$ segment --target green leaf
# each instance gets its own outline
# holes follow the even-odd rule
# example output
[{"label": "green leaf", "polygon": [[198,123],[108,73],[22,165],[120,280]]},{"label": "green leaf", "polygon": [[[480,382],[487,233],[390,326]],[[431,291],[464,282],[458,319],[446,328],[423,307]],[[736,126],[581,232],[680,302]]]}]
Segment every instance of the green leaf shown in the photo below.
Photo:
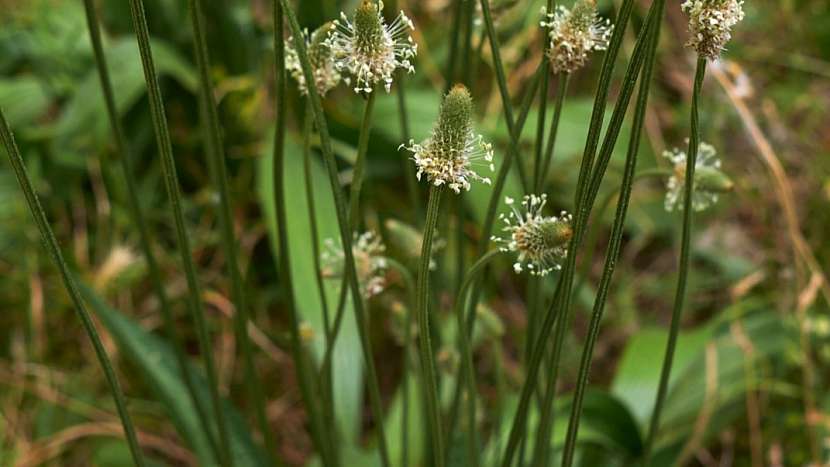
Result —
[{"label": "green leaf", "polygon": [[[185,385],[179,376],[174,354],[168,343],[143,329],[137,324],[119,312],[110,307],[88,287],[81,285],[81,293],[103,324],[113,336],[121,351],[135,366],[139,368],[148,385],[152,387],[160,401],[169,412],[171,421],[196,455],[201,465],[217,465],[216,461],[210,448],[205,427],[201,425],[196,411]],[[231,448],[236,465],[240,467],[264,467],[265,454],[254,443],[245,421],[229,401],[223,400],[223,407],[231,436]],[[210,407],[207,382],[201,373],[192,366],[188,368],[192,375],[198,399],[203,407]]]},{"label": "green leaf", "polygon": [[[62,112],[54,128],[55,133],[54,146],[61,149],[56,154],[70,154],[62,159],[70,163],[84,165],[83,160],[76,155],[93,153],[110,140],[111,134],[104,100],[97,71],[92,68],[81,82]],[[137,43],[134,39],[125,38],[114,41],[105,51],[112,81],[115,85],[115,100],[119,115],[123,115],[147,92]],[[151,44],[157,72],[160,77],[172,77],[181,85],[193,93],[197,87],[197,78],[190,64],[173,49],[162,41],[152,39]]]},{"label": "green leaf", "polygon": [[0,79],[0,107],[3,108],[11,127],[21,127],[32,123],[45,112],[51,101],[51,97],[39,80],[29,76],[22,76],[13,78]]},{"label": "green leaf", "polygon": [[[309,323],[316,332],[313,346],[318,363],[322,357],[325,347],[322,307],[316,283],[307,198],[305,192],[302,149],[290,136],[286,142],[285,172],[286,212],[289,223],[287,229],[294,293],[300,319]],[[347,300],[344,319],[333,356],[333,380],[337,422],[348,439],[357,442],[360,432],[363,373],[362,349],[357,331],[351,300]],[[312,165],[312,173],[316,212],[321,245],[326,238],[339,239],[333,196],[321,163],[316,158]],[[278,241],[275,226],[276,216],[272,173],[273,162],[272,141],[265,145],[264,156],[259,159],[257,174],[257,190],[264,214],[273,252],[278,252]],[[339,280],[329,280],[326,285],[329,308],[333,318],[338,298]]]}]

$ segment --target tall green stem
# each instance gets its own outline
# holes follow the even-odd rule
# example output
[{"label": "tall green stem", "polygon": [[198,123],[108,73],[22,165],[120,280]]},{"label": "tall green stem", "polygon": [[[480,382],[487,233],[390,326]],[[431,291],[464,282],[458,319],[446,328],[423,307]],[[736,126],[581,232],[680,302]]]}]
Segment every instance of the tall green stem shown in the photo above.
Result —
[{"label": "tall green stem", "polygon": [[154,130],[158,149],[162,164],[163,177],[175,225],[176,238],[189,292],[188,297],[190,314],[196,325],[198,338],[204,361],[214,415],[219,432],[220,462],[227,467],[233,465],[229,436],[222,407],[211,339],[206,321],[196,269],[184,220],[179,183],[172,151],[172,146],[157,74],[150,45],[148,28],[142,0],[130,0],[131,15],[140,52],[147,87]]},{"label": "tall green stem", "polygon": [[[509,171],[514,158],[518,152],[518,141],[520,137],[536,91],[542,78],[542,74],[548,71],[543,61],[538,68],[533,83],[522,104],[522,110],[518,121],[514,124],[512,108],[500,51],[500,46],[493,22],[488,0],[480,0],[487,35],[491,48],[496,76],[509,135],[509,147],[495,180],[484,221],[477,251],[477,257],[483,256],[489,247],[498,208]],[[483,280],[479,279],[473,286],[467,314],[469,333],[473,324],[474,311],[479,299]],[[525,191],[530,188],[520,164],[518,164],[520,176]]]},{"label": "tall green stem", "polygon": [[[662,6],[665,0],[658,0],[652,4],[645,24],[640,32],[633,56],[624,78],[624,83],[610,120],[609,127],[598,153],[592,174],[588,178],[591,184],[586,187],[581,185],[577,190],[582,195],[577,210],[575,235],[571,246],[575,251],[581,246],[600,183],[605,174],[629,104],[639,73],[648,54],[655,52],[650,49],[651,38],[655,33],[655,28],[659,28],[659,20],[662,16]],[[537,440],[549,440],[554,422],[553,411],[560,365],[562,349],[570,323],[572,290],[576,267],[575,256],[569,255],[561,291],[553,305],[559,309],[560,317],[556,323],[552,354],[548,362],[548,372],[550,381],[546,389],[541,418],[541,427],[537,434]],[[549,444],[542,443],[539,447],[542,460],[539,465],[543,465],[548,456]]]},{"label": "tall green stem", "polygon": [[278,462],[277,447],[268,423],[266,411],[266,402],[259,376],[254,364],[251,340],[248,332],[249,314],[238,258],[238,249],[234,231],[233,216],[231,210],[231,198],[225,161],[225,156],[219,119],[213,95],[213,85],[209,70],[210,64],[207,43],[205,37],[203,0],[190,0],[190,15],[194,37],[197,66],[199,70],[201,107],[205,117],[208,164],[219,192],[220,207],[219,211],[220,231],[227,264],[227,269],[231,279],[232,298],[236,311],[234,318],[234,325],[236,337],[242,356],[245,379],[257,421],[268,453],[272,462]]},{"label": "tall green stem", "polygon": [[[274,198],[276,209],[276,227],[279,244],[278,268],[289,320],[291,349],[302,396],[310,421],[311,436],[325,465],[336,465],[337,459],[332,453],[333,443],[327,436],[326,423],[321,414],[318,400],[313,389],[314,383],[312,374],[299,331],[299,321],[294,294],[290,258],[291,251],[288,244],[285,183],[284,146],[285,141],[287,104],[286,99],[285,52],[284,33],[284,6],[273,0],[275,79],[275,100],[276,116],[273,155]],[[299,48],[305,45],[304,41],[300,40],[294,42]],[[309,86],[309,92],[316,92],[316,86]],[[295,33],[293,37],[304,37],[299,33]],[[308,78],[306,82],[313,83],[313,79]]]},{"label": "tall green stem", "polygon": [[92,344],[109,386],[120,418],[133,460],[137,466],[143,467],[145,463],[138,442],[133,424],[127,408],[126,400],[114,370],[91,316],[85,306],[77,286],[60,250],[60,247],[50,227],[45,213],[35,192],[23,161],[2,109],[0,109],[0,138],[7,152],[11,164],[25,197],[31,213],[34,218],[46,247],[59,270],[66,289],[84,328]]},{"label": "tall green stem", "polygon": [[350,220],[353,231],[358,230],[360,223],[360,197],[362,186],[365,176],[366,161],[368,146],[371,134],[372,118],[377,91],[369,93],[366,99],[359,136],[356,160],[353,170],[353,174],[350,192]]},{"label": "tall green stem", "polygon": [[[366,331],[366,319],[358,282],[352,248],[352,230],[349,223],[347,207],[339,180],[338,172],[327,124],[320,97],[315,87],[309,86],[309,97],[312,107],[312,111],[320,137],[321,149],[325,160],[331,188],[334,195],[339,231],[344,251],[345,274],[348,279],[367,372],[370,405],[377,424],[379,452],[383,466],[388,467],[390,463],[383,419],[383,412],[369,337]],[[314,82],[314,77],[306,46],[303,41],[296,41],[298,56],[306,82]],[[287,0],[273,0],[282,6],[294,37],[302,37],[302,31],[296,17]]]},{"label": "tall green stem", "polygon": [[[553,354],[550,360],[548,392],[552,393],[546,399],[545,404],[551,404],[555,393],[559,357],[567,325],[571,291],[577,250],[590,212],[590,206],[583,206],[583,198],[587,193],[584,181],[589,177],[581,174],[576,196],[576,211],[574,221],[574,234],[569,245],[567,259],[557,289],[554,300],[545,317],[537,339],[540,344],[536,346],[528,366],[528,372],[510,432],[502,463],[502,467],[509,467],[520,441],[524,436],[524,428],[531,397],[538,382],[539,370],[546,351],[546,344],[555,323],[556,332],[553,342]],[[596,94],[592,119],[581,164],[580,173],[590,171],[584,167],[592,164],[599,138],[606,98],[615,59],[619,51],[621,40],[633,6],[632,0],[626,0],[623,4],[603,64],[598,90]],[[624,114],[643,61],[643,49],[644,41],[641,35],[625,76],[622,91],[612,115],[612,120],[603,143],[604,152],[610,154],[619,132]],[[653,20],[653,3],[646,24]],[[542,419],[543,424],[552,422],[552,415]],[[559,308],[559,313],[553,312]]]},{"label": "tall green stem", "polygon": [[678,279],[667,345],[658,388],[657,396],[652,414],[647,438],[644,450],[644,466],[649,461],[659,426],[663,406],[667,393],[684,303],[686,296],[691,250],[692,222],[692,201],[694,190],[694,177],[700,137],[699,122],[699,100],[707,63],[705,57],[699,56],[697,62],[692,96],[690,134],[684,181],[684,194],[682,220],[682,231],[678,269]]},{"label": "tall green stem", "polygon": [[[396,92],[401,130],[403,141],[409,141],[411,137],[410,127],[408,117],[406,94],[406,73],[403,71],[399,71]],[[419,201],[419,190],[416,179],[414,166],[407,160],[403,158],[402,162],[404,169],[405,182],[407,187],[407,191],[416,225],[420,221],[421,217],[421,205]]]},{"label": "tall green stem", "polygon": [[[139,231],[139,240],[154,292],[159,302],[159,306],[168,340],[172,345],[179,372],[202,425],[208,427],[208,417],[195,392],[192,372],[187,370],[187,362],[183,348],[175,328],[175,323],[157,260],[152,248],[153,240],[140,204],[134,175],[130,165],[128,147],[124,130],[117,111],[114,93],[102,42],[100,26],[93,0],[84,0],[86,16],[97,69],[117,154],[120,164],[123,178],[127,188],[127,200],[132,222]],[[207,439],[215,455],[219,453],[215,438],[211,430],[206,430]]]},{"label": "tall green stem", "polygon": [[[617,210],[612,228],[604,269],[600,280],[587,336],[583,349],[565,442],[562,457],[562,467],[570,467],[573,461],[581,413],[594,347],[597,340],[604,309],[622,241],[628,207],[634,182],[636,178],[635,173],[642,129],[645,118],[651,81],[656,57],[656,48],[659,41],[659,26],[654,26],[649,50],[640,81],[640,86],[633,121]],[[547,465],[540,462],[540,466]]]},{"label": "tall green stem", "polygon": [[429,267],[434,234],[438,219],[441,198],[444,188],[432,186],[430,191],[423,236],[418,276],[416,302],[416,308],[419,331],[419,340],[420,360],[426,396],[426,407],[429,430],[432,440],[432,450],[434,458],[434,467],[444,467],[444,454],[442,428],[437,385],[437,375],[431,341],[431,331],[429,321]]},{"label": "tall green stem", "polygon": [[544,189],[544,185],[548,178],[550,167],[554,152],[563,105],[567,94],[568,85],[570,80],[570,73],[563,73],[559,78],[559,87],[557,93],[554,113],[549,131],[549,135],[545,152],[541,167],[537,174],[537,192]]}]

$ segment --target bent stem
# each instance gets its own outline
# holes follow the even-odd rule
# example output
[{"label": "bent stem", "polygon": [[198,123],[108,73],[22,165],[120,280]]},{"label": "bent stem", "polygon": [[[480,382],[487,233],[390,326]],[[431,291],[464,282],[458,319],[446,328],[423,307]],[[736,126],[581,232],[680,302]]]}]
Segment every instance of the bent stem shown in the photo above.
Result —
[{"label": "bent stem", "polygon": [[231,210],[231,198],[220,125],[215,102],[213,96],[213,85],[209,71],[210,65],[204,25],[203,0],[190,0],[190,13],[195,45],[197,66],[199,70],[201,107],[205,122],[208,159],[208,165],[219,191],[220,208],[219,215],[221,238],[231,282],[233,302],[236,310],[233,318],[236,337],[239,344],[243,362],[244,373],[256,418],[268,454],[272,462],[277,462],[278,454],[277,447],[268,424],[266,410],[266,400],[262,390],[262,385],[254,364],[252,347],[248,331],[249,310],[243,285],[243,281],[238,259],[238,250],[234,232],[233,218]]},{"label": "bent stem", "polygon": [[604,309],[621,246],[627,212],[634,183],[637,178],[635,172],[643,125],[645,118],[650,87],[656,55],[656,47],[659,41],[659,27],[654,27],[655,31],[652,34],[650,48],[640,81],[640,86],[633,118],[631,134],[620,191],[620,198],[612,228],[604,269],[600,280],[589,326],[588,336],[584,345],[562,457],[562,467],[570,467],[572,463],[576,444],[581,413],[594,347],[598,337]]},{"label": "bent stem", "polygon": [[60,247],[50,227],[45,213],[35,192],[23,161],[2,109],[0,109],[0,137],[8,155],[10,162],[26,199],[30,211],[37,225],[46,247],[59,270],[64,284],[84,329],[92,344],[99,362],[103,370],[116,406],[133,460],[137,466],[143,467],[145,464],[136,435],[135,429],[128,411],[125,397],[121,388],[119,382],[91,316],[85,306],[77,286],[60,250]]},{"label": "bent stem", "polygon": [[[369,382],[369,399],[378,434],[379,453],[383,467],[389,467],[390,463],[383,419],[383,412],[369,337],[366,331],[366,319],[356,272],[355,261],[352,249],[352,230],[349,223],[347,205],[340,184],[337,167],[326,120],[319,94],[314,86],[309,86],[308,95],[317,128],[320,135],[321,150],[323,154],[335,203],[339,232],[344,251],[345,275],[348,281],[351,294]],[[314,82],[314,76],[304,41],[296,41],[297,52],[305,80],[310,83]],[[302,38],[302,30],[288,0],[274,0],[275,4],[279,4],[284,12],[293,36]],[[278,41],[282,42],[281,36]]]},{"label": "bent stem", "polygon": [[130,0],[130,11],[140,52],[147,87],[154,132],[161,161],[164,183],[170,203],[170,208],[174,219],[176,239],[188,287],[188,308],[192,318],[196,325],[199,344],[203,356],[213,410],[219,434],[219,456],[221,464],[227,466],[233,465],[229,436],[222,407],[211,339],[206,320],[194,261],[191,252],[190,242],[185,226],[180,189],[164,107],[158,78],[150,45],[148,26],[142,0]]},{"label": "bent stem", "polygon": [[[130,166],[128,147],[124,130],[117,111],[114,92],[103,47],[100,27],[93,0],[84,0],[87,23],[93,48],[94,56],[112,134],[124,181],[126,185],[128,209],[132,222],[139,231],[139,242],[147,267],[154,293],[158,299],[165,333],[172,346],[180,376],[184,382],[188,395],[196,410],[198,419],[203,426],[209,426],[208,417],[196,395],[192,372],[187,370],[187,360],[175,328],[175,324],[169,301],[163,283],[159,265],[152,248],[153,239],[141,208],[134,175]],[[210,430],[206,430],[206,436],[214,455],[219,455],[214,433]]]},{"label": "bent stem", "polygon": [[440,410],[437,385],[437,375],[430,335],[429,312],[429,268],[434,232],[437,224],[441,198],[444,188],[432,186],[430,191],[423,236],[418,276],[416,300],[416,308],[419,331],[419,345],[421,367],[425,389],[427,416],[429,429],[432,439],[432,449],[435,467],[444,467],[444,454]]},{"label": "bent stem", "polygon": [[694,175],[700,136],[698,108],[701,89],[705,74],[707,62],[704,57],[698,56],[692,97],[690,134],[684,183],[684,197],[682,219],[682,231],[678,269],[678,279],[667,345],[660,377],[660,381],[644,450],[644,465],[649,462],[661,415],[668,388],[669,381],[686,293],[691,252],[692,218],[692,198],[694,187]]}]

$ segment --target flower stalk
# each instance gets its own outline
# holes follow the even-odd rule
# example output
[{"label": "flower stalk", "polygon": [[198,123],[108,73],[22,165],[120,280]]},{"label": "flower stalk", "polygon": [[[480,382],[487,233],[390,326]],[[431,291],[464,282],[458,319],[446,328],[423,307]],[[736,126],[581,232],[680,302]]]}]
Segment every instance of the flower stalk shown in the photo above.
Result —
[{"label": "flower stalk", "polygon": [[[357,276],[354,257],[351,249],[352,231],[349,221],[346,201],[340,185],[337,166],[329,132],[319,93],[314,87],[310,87],[308,95],[317,129],[320,136],[321,149],[325,161],[330,184],[334,197],[341,243],[344,247],[344,262],[346,266],[345,276],[349,285],[349,289],[352,299],[367,372],[370,404],[377,430],[379,453],[382,465],[386,467],[391,466],[390,462],[383,419],[384,418],[377,381],[376,370],[372,356],[370,339],[366,332],[366,319]],[[305,45],[298,41],[296,47],[303,74],[308,82],[313,81],[313,70]],[[287,0],[273,0],[281,6],[293,35],[299,37],[301,30],[295,14]]]},{"label": "flower stalk", "polygon": [[195,263],[192,256],[189,237],[185,226],[180,189],[172,148],[168,126],[157,73],[150,45],[148,26],[142,0],[130,0],[130,11],[140,52],[148,93],[152,120],[163,173],[163,177],[175,226],[176,239],[186,279],[188,291],[188,309],[197,328],[197,334],[204,361],[213,411],[219,435],[219,459],[222,466],[233,466],[233,461],[230,448],[230,440],[220,396],[212,343],[204,311]]},{"label": "flower stalk", "polygon": [[681,240],[678,267],[678,277],[667,345],[660,376],[657,394],[649,425],[649,429],[644,449],[644,461],[648,464],[654,445],[655,439],[659,425],[663,406],[668,390],[668,385],[672,367],[687,290],[688,276],[690,267],[693,202],[696,161],[700,142],[699,119],[699,100],[708,59],[703,55],[699,55],[696,66],[692,97],[690,134],[685,171]]}]

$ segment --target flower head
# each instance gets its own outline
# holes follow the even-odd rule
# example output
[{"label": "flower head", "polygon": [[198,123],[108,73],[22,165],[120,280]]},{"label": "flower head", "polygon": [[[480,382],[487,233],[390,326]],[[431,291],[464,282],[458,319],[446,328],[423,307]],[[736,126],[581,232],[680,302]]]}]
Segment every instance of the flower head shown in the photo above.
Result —
[{"label": "flower head", "polygon": [[[733,190],[733,182],[724,173],[720,171],[721,163],[713,146],[702,141],[699,146],[696,160],[692,201],[692,208],[696,211],[702,211],[717,202],[719,194]],[[680,149],[675,148],[671,151],[664,151],[663,156],[673,163],[673,173],[667,183],[667,192],[665,200],[665,210],[672,211],[676,208],[682,211],[685,188],[685,176],[687,160],[687,153]]]},{"label": "flower head", "polygon": [[[385,273],[387,266],[387,262],[384,256],[385,246],[379,237],[372,230],[359,235],[355,233],[352,247],[358,279],[363,296],[367,299],[379,294],[384,290],[386,283]],[[332,238],[324,241],[324,249],[321,255],[322,268],[323,276],[327,278],[342,277],[345,267],[345,255],[342,247],[336,244]]]},{"label": "flower head", "polygon": [[436,186],[446,185],[456,193],[471,189],[470,181],[475,180],[490,184],[490,179],[479,175],[473,170],[473,166],[482,165],[494,171],[492,145],[483,141],[483,137],[474,133],[472,124],[473,102],[468,90],[462,85],[456,85],[445,97],[442,103],[438,119],[431,136],[419,144],[410,139],[409,145],[400,145],[412,153],[417,169],[416,175],[419,181],[424,174],[428,181]]},{"label": "flower head", "polygon": [[325,41],[334,59],[335,66],[340,72],[349,76],[347,83],[354,79],[354,92],[370,94],[376,85],[382,82],[388,93],[394,80],[392,76],[396,69],[402,68],[411,73],[415,70],[410,60],[417,55],[417,46],[408,32],[415,28],[412,22],[402,11],[391,25],[386,23],[382,15],[383,4],[381,1],[363,0],[351,20],[342,12],[341,18],[333,22],[334,26]]},{"label": "flower head", "polygon": [[545,216],[541,213],[547,201],[547,195],[525,195],[521,203],[522,209],[516,208],[514,199],[506,197],[505,202],[513,210],[508,214],[499,215],[505,224],[503,231],[509,233],[509,237],[504,239],[495,236],[491,239],[501,245],[500,250],[506,252],[515,252],[519,255],[513,266],[516,273],[520,273],[527,269],[533,275],[542,276],[561,268],[560,262],[567,254],[568,243],[573,235],[571,215],[564,211],[558,216]]},{"label": "flower head", "polygon": [[598,17],[595,0],[576,0],[572,10],[560,5],[554,12],[548,13],[546,9],[542,9],[543,19],[540,26],[550,28],[549,37],[550,41],[548,55],[554,73],[572,73],[587,64],[589,52],[606,49],[613,30],[609,20],[604,20]]},{"label": "flower head", "polygon": [[731,37],[731,28],[744,18],[744,13],[742,9],[743,0],[686,0],[681,6],[682,10],[689,15],[689,28],[690,38],[686,45],[696,50],[699,55],[712,60],[717,59]]},{"label": "flower head", "polygon": [[[324,43],[330,31],[334,30],[334,23],[328,22],[309,35],[307,29],[303,34],[317,90],[320,96],[324,96],[327,92],[337,86],[341,80],[341,75],[335,66],[330,49]],[[285,66],[290,75],[297,81],[299,90],[302,95],[308,95],[308,89],[294,41],[294,37],[290,37],[286,43]]]}]

